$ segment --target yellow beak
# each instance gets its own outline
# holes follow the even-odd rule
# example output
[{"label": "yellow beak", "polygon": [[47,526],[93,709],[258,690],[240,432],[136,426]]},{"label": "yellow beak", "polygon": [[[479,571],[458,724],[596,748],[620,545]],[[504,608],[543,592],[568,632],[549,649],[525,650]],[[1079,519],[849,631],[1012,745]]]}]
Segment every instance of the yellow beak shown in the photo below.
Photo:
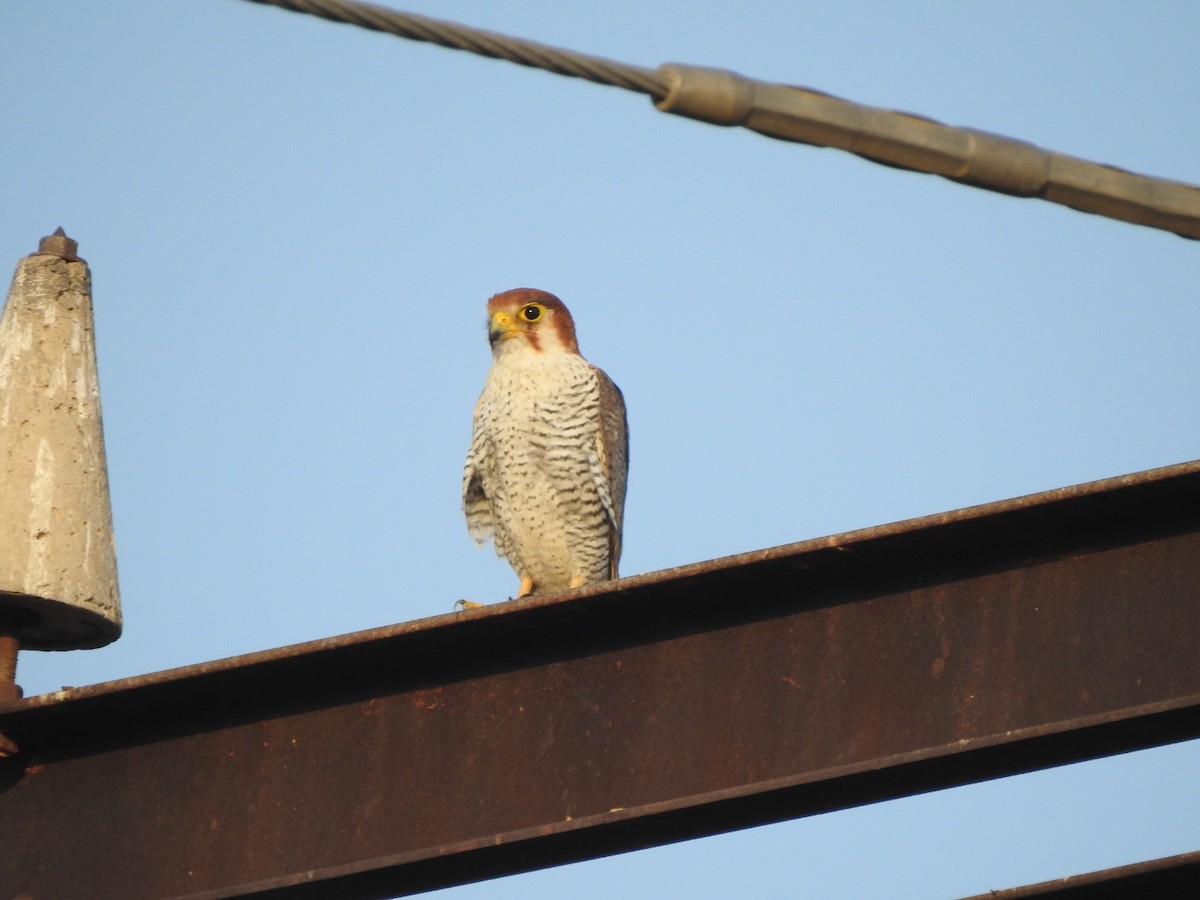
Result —
[{"label": "yellow beak", "polygon": [[493,345],[498,341],[515,336],[518,332],[518,324],[515,318],[508,313],[499,311],[492,314],[489,321],[488,328],[489,343]]}]

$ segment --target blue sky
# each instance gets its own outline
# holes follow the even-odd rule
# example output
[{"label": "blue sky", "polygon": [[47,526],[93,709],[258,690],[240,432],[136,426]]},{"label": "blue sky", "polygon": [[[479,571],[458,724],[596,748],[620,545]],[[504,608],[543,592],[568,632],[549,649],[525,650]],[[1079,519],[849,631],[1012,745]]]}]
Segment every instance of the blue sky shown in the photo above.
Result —
[{"label": "blue sky", "polygon": [[[469,541],[458,500],[472,409],[489,362],[483,322],[487,296],[518,285],[553,290],[573,309],[583,351],[625,390],[633,440],[623,573],[639,573],[1184,461],[1199,456],[1200,245],[1176,236],[874,165],[855,157],[659,114],[645,97],[234,0],[63,0],[0,5],[0,165],[0,258],[12,266],[61,224],[92,266],[106,435],[126,632],[111,648],[83,653],[23,653],[18,676],[28,694],[107,680],[448,612],[457,598],[502,601],[517,584],[508,566]],[[815,3],[477,2],[410,3],[408,9],[651,67],[670,61],[715,66],[991,131],[1131,170],[1200,184],[1200,83],[1194,63],[1200,8],[1195,2]],[[1200,848],[1200,742],[1192,743],[444,892],[446,897],[690,897],[949,898]]]}]

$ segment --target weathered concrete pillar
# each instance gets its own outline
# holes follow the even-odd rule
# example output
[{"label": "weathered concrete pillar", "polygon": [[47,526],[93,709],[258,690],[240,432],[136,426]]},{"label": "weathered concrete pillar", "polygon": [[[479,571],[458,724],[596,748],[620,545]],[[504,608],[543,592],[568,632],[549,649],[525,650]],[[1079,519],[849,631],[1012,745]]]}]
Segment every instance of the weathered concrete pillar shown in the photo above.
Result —
[{"label": "weathered concrete pillar", "polygon": [[90,280],[87,264],[76,256],[77,245],[60,230],[42,241],[38,252],[19,261],[0,325],[0,701],[21,696],[14,680],[16,647],[46,650],[82,649],[103,646],[120,636],[121,617],[95,355]]}]

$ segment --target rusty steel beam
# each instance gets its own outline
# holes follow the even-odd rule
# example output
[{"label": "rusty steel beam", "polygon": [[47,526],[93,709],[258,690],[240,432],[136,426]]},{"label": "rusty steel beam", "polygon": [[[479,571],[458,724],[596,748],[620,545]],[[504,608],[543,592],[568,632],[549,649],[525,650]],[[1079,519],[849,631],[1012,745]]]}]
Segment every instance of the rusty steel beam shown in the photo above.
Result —
[{"label": "rusty steel beam", "polygon": [[411,893],[1198,737],[1200,728],[1200,462],[1188,464],[641,576],[606,586],[498,605],[167,672],[15,701],[0,716],[0,732],[21,750],[0,764],[0,881],[10,895],[116,897],[384,897]]},{"label": "rusty steel beam", "polygon": [[1035,897],[1053,900],[1129,900],[1134,897],[1150,900],[1196,900],[1200,895],[1200,851],[1171,857],[1019,887],[976,895],[964,900],[1024,900]]}]

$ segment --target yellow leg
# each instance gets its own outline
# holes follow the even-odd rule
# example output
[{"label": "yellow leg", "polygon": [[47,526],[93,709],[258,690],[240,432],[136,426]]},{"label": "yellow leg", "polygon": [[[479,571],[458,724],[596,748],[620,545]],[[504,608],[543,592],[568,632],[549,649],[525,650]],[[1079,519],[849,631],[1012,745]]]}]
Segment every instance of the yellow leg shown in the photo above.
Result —
[{"label": "yellow leg", "polygon": [[584,575],[574,575],[571,580],[570,585],[571,589],[583,586],[586,582],[586,579]]}]

